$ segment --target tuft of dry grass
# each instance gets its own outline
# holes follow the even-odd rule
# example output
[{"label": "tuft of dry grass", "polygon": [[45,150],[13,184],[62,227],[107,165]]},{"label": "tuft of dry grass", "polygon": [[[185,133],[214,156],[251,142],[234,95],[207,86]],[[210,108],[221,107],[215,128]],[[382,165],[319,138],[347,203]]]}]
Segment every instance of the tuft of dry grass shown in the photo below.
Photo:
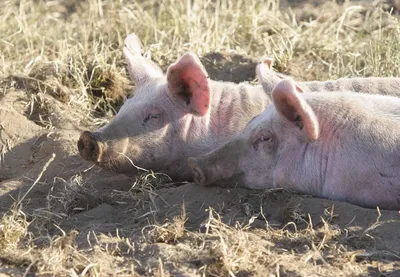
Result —
[{"label": "tuft of dry grass", "polygon": [[146,226],[145,230],[146,229],[151,228],[150,231],[147,231],[145,237],[148,237],[152,243],[157,243],[161,242],[166,243],[171,243],[175,242],[185,234],[185,223],[187,219],[186,216],[186,212],[185,207],[183,202],[181,214],[182,215],[173,217],[172,222],[167,222],[161,225],[158,224],[150,226]]},{"label": "tuft of dry grass", "polygon": [[10,210],[10,214],[4,215],[1,220],[0,227],[0,253],[3,254],[3,252],[8,250],[17,248],[19,243],[28,233],[28,229],[29,223],[27,220],[25,215],[22,210],[14,206]]}]

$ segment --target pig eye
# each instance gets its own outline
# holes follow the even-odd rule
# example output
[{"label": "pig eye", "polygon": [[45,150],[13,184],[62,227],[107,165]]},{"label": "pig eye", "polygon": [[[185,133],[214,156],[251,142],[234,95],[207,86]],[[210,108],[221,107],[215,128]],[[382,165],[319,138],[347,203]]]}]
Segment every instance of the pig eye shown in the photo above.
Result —
[{"label": "pig eye", "polygon": [[160,118],[160,114],[149,114],[145,117],[144,122],[145,123],[150,120],[153,119],[155,119]]},{"label": "pig eye", "polygon": [[259,147],[259,144],[263,142],[270,142],[272,141],[272,137],[270,136],[261,135],[253,144],[253,147],[255,151],[257,151]]},{"label": "pig eye", "polygon": [[160,117],[160,115],[158,114],[149,114],[144,120],[146,121],[150,119],[155,119]]},{"label": "pig eye", "polygon": [[145,118],[143,120],[142,125],[144,126],[148,123],[153,122],[153,120],[155,120],[154,123],[159,121],[159,120],[162,116],[161,111],[160,111],[157,109],[152,109],[148,111],[147,112]]}]

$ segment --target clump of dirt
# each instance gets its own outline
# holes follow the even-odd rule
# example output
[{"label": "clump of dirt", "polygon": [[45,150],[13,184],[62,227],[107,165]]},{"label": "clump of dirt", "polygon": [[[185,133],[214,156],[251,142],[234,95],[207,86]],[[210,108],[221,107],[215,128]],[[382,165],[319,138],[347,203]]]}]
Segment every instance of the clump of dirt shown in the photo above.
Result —
[{"label": "clump of dirt", "polygon": [[88,92],[93,98],[93,105],[96,112],[96,117],[104,117],[107,112],[112,111],[113,116],[117,113],[119,108],[128,97],[133,90],[129,80],[114,68],[109,68],[93,63],[88,63],[86,75],[88,86]]},{"label": "clump of dirt", "polygon": [[231,55],[227,53],[208,53],[201,58],[201,61],[205,67],[211,79],[215,80],[232,82],[236,83],[248,81],[249,82],[256,80],[255,72],[256,73],[255,69],[257,65],[257,61],[237,54]]},{"label": "clump of dirt", "polygon": [[6,79],[8,82],[8,87],[14,87],[12,88],[23,90],[30,93],[47,93],[54,96],[62,102],[67,103],[71,94],[71,92],[68,87],[62,83],[57,79],[64,73],[59,67],[56,63],[34,63],[30,69],[30,72],[26,75],[11,75]]},{"label": "clump of dirt", "polygon": [[[25,75],[11,75],[1,81],[3,89],[6,92],[12,89],[25,91],[30,97],[30,104],[27,105],[26,116],[37,124],[44,127],[52,126],[51,117],[55,109],[60,109],[60,103],[68,104],[72,102],[82,102],[86,97],[90,99],[85,103],[90,103],[90,107],[86,107],[88,113],[95,117],[113,116],[118,112],[119,108],[127,98],[133,92],[133,87],[124,74],[109,66],[104,66],[91,62],[87,62],[86,74],[82,75],[86,78],[79,82],[84,82],[86,89],[83,96],[78,94],[82,93],[75,89],[77,80],[71,75],[67,66],[54,63],[43,63],[39,62],[33,64],[29,69],[29,73]],[[48,99],[49,96],[58,101],[56,105]]]}]

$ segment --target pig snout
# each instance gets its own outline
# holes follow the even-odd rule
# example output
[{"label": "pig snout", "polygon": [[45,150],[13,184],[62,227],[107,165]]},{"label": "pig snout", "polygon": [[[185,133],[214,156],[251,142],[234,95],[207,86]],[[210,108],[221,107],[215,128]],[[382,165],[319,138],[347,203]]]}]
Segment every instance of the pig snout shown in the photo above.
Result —
[{"label": "pig snout", "polygon": [[240,140],[236,141],[232,141],[221,147],[207,154],[195,158],[191,157],[187,160],[189,166],[192,172],[193,179],[196,184],[204,186],[214,185],[225,186],[233,186],[233,185],[241,182],[240,176],[242,172],[239,169],[239,159],[241,146]]},{"label": "pig snout", "polygon": [[190,168],[192,172],[193,181],[198,185],[203,186],[207,186],[214,185],[224,187],[230,187],[241,186],[243,185],[242,174],[237,168],[228,162],[224,161],[220,163],[214,163],[213,157],[207,156],[201,156],[203,157],[194,158],[190,157],[187,161]]},{"label": "pig snout", "polygon": [[198,162],[195,158],[189,157],[188,160],[188,164],[192,172],[194,182],[198,185],[204,186],[207,185],[206,182],[206,178],[205,174],[203,170],[200,166]]},{"label": "pig snout", "polygon": [[98,161],[101,155],[101,147],[100,142],[98,142],[96,138],[92,133],[88,131],[84,131],[80,136],[80,137],[77,144],[79,152],[82,158],[89,161]]}]

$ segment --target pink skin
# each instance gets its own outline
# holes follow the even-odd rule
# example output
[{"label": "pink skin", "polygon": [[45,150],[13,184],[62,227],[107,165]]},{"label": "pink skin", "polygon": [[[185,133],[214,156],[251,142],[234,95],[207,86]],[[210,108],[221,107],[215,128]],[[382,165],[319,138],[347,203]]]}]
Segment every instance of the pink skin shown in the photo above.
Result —
[{"label": "pink skin", "polygon": [[[123,50],[129,74],[136,87],[134,96],[127,100],[110,123],[94,132],[84,131],[78,141],[78,148],[82,158],[118,172],[135,174],[138,167],[165,173],[175,180],[192,180],[192,175],[186,161],[188,157],[202,155],[222,145],[241,131],[250,119],[262,112],[267,105],[271,103],[271,91],[283,76],[272,71],[272,60],[266,57],[256,70],[264,76],[260,86],[212,81],[207,77],[207,73],[198,58],[192,53],[185,54],[167,69],[166,76],[156,64],[141,55],[140,41],[133,33],[126,38]],[[298,82],[298,87],[305,91],[320,90],[325,82],[312,82],[304,83]],[[361,89],[366,92],[382,92],[371,90],[371,80],[358,80],[353,90]],[[336,88],[349,87],[354,83],[340,80],[326,82]],[[399,93],[396,84],[387,88],[383,93]]]},{"label": "pink skin", "polygon": [[226,144],[207,154],[196,158],[189,158],[188,163],[192,170],[195,182],[201,185],[219,184],[261,189],[266,188],[281,187],[321,197],[344,201],[367,207],[377,207],[388,209],[400,209],[400,99],[388,96],[358,94],[346,92],[332,94],[298,93],[295,88],[295,84],[290,80],[282,80],[272,92],[273,104],[266,108],[264,112],[249,122],[242,132]]}]

